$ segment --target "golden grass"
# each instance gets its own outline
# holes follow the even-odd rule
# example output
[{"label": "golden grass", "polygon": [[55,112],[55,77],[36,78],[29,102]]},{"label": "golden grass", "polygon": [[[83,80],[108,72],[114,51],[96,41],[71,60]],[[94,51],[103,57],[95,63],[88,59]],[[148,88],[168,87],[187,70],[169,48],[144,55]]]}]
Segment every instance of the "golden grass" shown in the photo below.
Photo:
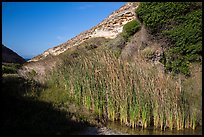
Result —
[{"label": "golden grass", "polygon": [[200,81],[195,79],[199,77],[198,76],[187,78],[180,75],[176,76],[172,76],[171,74],[166,74],[157,69],[154,65],[139,58],[136,58],[134,62],[129,62],[116,57],[112,51],[108,50],[100,50],[102,51],[96,50],[92,51],[85,55],[82,54],[72,60],[68,60],[64,59],[64,64],[62,65],[53,72],[51,78],[49,78],[49,83],[58,85],[56,87],[63,87],[68,94],[68,98],[80,105],[84,105],[88,110],[93,111],[101,118],[107,117],[111,121],[119,120],[123,124],[129,123],[130,127],[135,128],[139,126],[146,128],[150,126],[152,120],[154,124],[154,127],[163,130],[167,128],[171,129],[177,129],[190,128],[195,129],[200,124],[202,113],[201,103],[197,101],[196,96],[200,99],[201,91],[201,85]]}]

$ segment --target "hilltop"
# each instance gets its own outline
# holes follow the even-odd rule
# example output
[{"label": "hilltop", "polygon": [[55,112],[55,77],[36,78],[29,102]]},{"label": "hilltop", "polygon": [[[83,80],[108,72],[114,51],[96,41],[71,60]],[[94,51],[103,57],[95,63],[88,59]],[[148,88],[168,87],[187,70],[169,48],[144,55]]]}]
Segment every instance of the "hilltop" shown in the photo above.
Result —
[{"label": "hilltop", "polygon": [[12,50],[8,48],[2,44],[2,62],[5,63],[17,63],[21,64],[25,63],[25,59],[20,56],[15,52]]}]

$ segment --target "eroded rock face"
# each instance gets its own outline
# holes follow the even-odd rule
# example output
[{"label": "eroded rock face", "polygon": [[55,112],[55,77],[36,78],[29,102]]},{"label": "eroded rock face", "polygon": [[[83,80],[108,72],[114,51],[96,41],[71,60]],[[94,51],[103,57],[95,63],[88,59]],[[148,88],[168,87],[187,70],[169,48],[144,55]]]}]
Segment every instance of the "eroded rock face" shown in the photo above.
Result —
[{"label": "eroded rock face", "polygon": [[94,27],[84,32],[80,33],[80,34],[64,43],[57,46],[53,48],[51,48],[47,50],[42,54],[37,56],[30,60],[30,62],[33,61],[38,61],[43,59],[49,55],[57,56],[58,55],[64,52],[70,48],[74,46],[76,46],[87,40],[91,38],[98,37],[103,37],[113,39],[120,33],[122,32],[123,27],[126,23],[131,21],[135,19],[135,10],[139,5],[139,3],[137,2],[129,2],[123,6],[119,9],[110,14],[109,16],[100,23]]}]

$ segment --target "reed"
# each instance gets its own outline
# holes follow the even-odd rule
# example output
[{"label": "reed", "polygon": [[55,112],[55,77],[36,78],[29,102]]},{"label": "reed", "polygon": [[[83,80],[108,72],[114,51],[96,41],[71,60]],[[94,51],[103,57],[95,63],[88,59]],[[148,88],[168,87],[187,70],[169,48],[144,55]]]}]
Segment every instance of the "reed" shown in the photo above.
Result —
[{"label": "reed", "polygon": [[171,111],[170,110],[169,123],[169,127],[171,131],[173,128],[173,115]]},{"label": "reed", "polygon": [[[89,110],[97,114],[100,119],[107,118],[112,121],[119,120],[121,124],[128,124],[133,128],[140,126],[139,122],[141,119],[143,128],[147,128],[150,124],[152,119],[154,127],[163,130],[167,128],[180,130],[184,128],[189,128],[195,129],[198,124],[199,116],[201,109],[197,107],[194,111],[188,111],[194,108],[198,102],[190,99],[191,95],[195,93],[189,89],[193,87],[188,85],[186,80],[180,77],[176,77],[169,74],[165,74],[159,71],[154,65],[139,58],[136,58],[134,62],[130,62],[116,57],[111,50],[103,49],[95,50],[88,54],[82,54],[68,62],[68,60],[64,57],[64,64],[51,73],[51,75],[47,82],[50,85],[54,85],[58,88],[62,88],[68,93],[67,98],[68,98],[77,104],[85,106]],[[193,90],[197,90],[194,86]]]},{"label": "reed", "polygon": [[154,125],[157,129],[159,121],[159,116],[158,105],[156,101],[154,108],[153,109]]},{"label": "reed", "polygon": [[146,128],[147,127],[148,117],[148,113],[147,115],[148,111],[146,103],[142,108],[142,122],[143,126],[142,124],[143,128]]}]

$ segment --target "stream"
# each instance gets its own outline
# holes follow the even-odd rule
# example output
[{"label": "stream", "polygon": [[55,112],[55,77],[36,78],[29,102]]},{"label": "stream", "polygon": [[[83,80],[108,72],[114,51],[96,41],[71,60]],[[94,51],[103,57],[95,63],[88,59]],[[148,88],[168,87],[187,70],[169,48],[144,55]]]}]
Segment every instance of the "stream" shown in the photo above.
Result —
[{"label": "stream", "polygon": [[99,127],[101,128],[95,127],[88,127],[83,130],[79,132],[71,133],[74,135],[129,135],[127,133],[123,133],[118,131],[115,131],[109,128],[105,127]]},{"label": "stream", "polygon": [[78,135],[202,135],[202,127],[199,127],[195,130],[190,129],[178,130],[180,131],[174,130],[168,130],[168,129],[164,131],[160,131],[160,129],[141,129],[143,128],[132,129],[125,126],[120,125],[119,123],[111,122],[105,127],[88,127],[83,130],[79,132],[73,133],[71,134]]}]

